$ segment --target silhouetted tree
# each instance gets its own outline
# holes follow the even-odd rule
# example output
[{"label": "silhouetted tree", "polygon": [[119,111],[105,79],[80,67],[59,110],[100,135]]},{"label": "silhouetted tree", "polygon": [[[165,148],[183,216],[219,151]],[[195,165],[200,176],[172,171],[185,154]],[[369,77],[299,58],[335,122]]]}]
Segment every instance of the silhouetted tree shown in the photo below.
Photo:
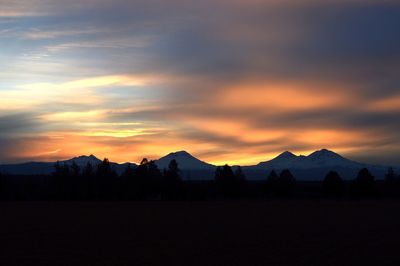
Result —
[{"label": "silhouetted tree", "polygon": [[395,182],[397,178],[396,179],[396,175],[392,167],[389,167],[387,172],[385,176],[385,182],[389,183],[393,183]]},{"label": "silhouetted tree", "polygon": [[385,176],[385,191],[386,195],[391,196],[400,196],[400,177],[396,176],[396,175],[393,168],[391,167],[387,169],[389,170],[388,171]]},{"label": "silhouetted tree", "polygon": [[97,166],[96,179],[96,195],[98,199],[111,199],[112,195],[113,190],[114,192],[115,187],[115,183],[117,175],[114,170],[113,170],[109,161],[107,158],[103,158],[105,159]]},{"label": "silhouetted tree", "polygon": [[219,180],[221,178],[222,172],[222,168],[221,166],[217,166],[216,170],[215,171],[214,177],[215,181]]},{"label": "silhouetted tree", "polygon": [[75,162],[74,160],[71,166],[71,172],[72,176],[78,177],[80,174],[81,170],[79,166],[75,163]]},{"label": "silhouetted tree", "polygon": [[377,189],[375,179],[372,175],[367,168],[364,168],[359,171],[358,175],[354,181],[352,182],[350,190],[351,194],[355,196],[371,196],[376,195],[377,191]]},{"label": "silhouetted tree", "polygon": [[235,175],[237,180],[245,181],[246,179],[246,177],[242,170],[241,166],[237,166],[237,169],[235,171]]},{"label": "silhouetted tree", "polygon": [[94,175],[94,168],[90,162],[87,162],[86,166],[84,167],[82,171],[82,175],[86,177],[89,177]]},{"label": "silhouetted tree", "polygon": [[180,169],[179,169],[177,161],[174,159],[172,160],[171,160],[169,164],[168,169],[165,170],[165,173],[169,180],[173,181],[180,180]]},{"label": "silhouetted tree", "polygon": [[140,165],[144,165],[144,166],[148,164],[149,162],[150,161],[146,158],[143,158],[140,164]]},{"label": "silhouetted tree", "polygon": [[54,169],[53,176],[61,176],[62,174],[62,167],[59,161],[57,161],[54,165]]},{"label": "silhouetted tree", "polygon": [[63,175],[64,177],[63,184],[65,192],[64,200],[76,200],[78,196],[78,190],[80,179],[80,167],[73,161],[71,165],[70,165],[66,163],[63,164]]},{"label": "silhouetted tree", "polygon": [[268,182],[276,182],[274,181],[278,180],[279,177],[275,171],[276,170],[272,170],[269,175],[267,179]]},{"label": "silhouetted tree", "polygon": [[264,184],[263,191],[268,195],[272,195],[273,193],[273,187],[279,177],[276,172],[275,170],[271,170]]},{"label": "silhouetted tree", "polygon": [[98,177],[108,177],[115,176],[115,172],[112,170],[111,165],[108,159],[109,158],[104,158],[104,160],[98,165],[97,169],[97,173],[96,173]]},{"label": "silhouetted tree", "polygon": [[147,158],[143,158],[143,159],[139,165],[134,169],[134,172],[131,178],[128,178],[128,189],[129,187],[128,195],[128,199],[144,199],[147,193],[148,188],[147,184],[148,172],[148,166],[149,160],[148,162]]},{"label": "silhouetted tree", "polygon": [[234,174],[235,174],[236,179],[238,183],[239,188],[239,193],[240,195],[244,195],[244,192],[246,192],[247,182],[246,177],[242,170],[241,166],[237,166],[237,167]]},{"label": "silhouetted tree", "polygon": [[124,199],[133,199],[134,192],[135,186],[134,188],[135,184],[133,181],[135,172],[130,163],[129,163],[123,172],[121,176],[121,185],[120,192],[122,195]]},{"label": "silhouetted tree", "polygon": [[139,177],[143,177],[143,179],[145,179],[148,173],[148,164],[149,162],[147,158],[143,158],[141,162],[135,170],[135,174],[139,179]]},{"label": "silhouetted tree", "polygon": [[292,194],[293,192],[296,181],[291,172],[287,169],[281,171],[279,178],[274,170],[272,170],[267,180],[266,184],[266,188],[267,192],[270,195],[283,196],[288,196]]},{"label": "silhouetted tree", "polygon": [[325,196],[339,196],[343,195],[344,189],[344,183],[342,179],[336,171],[330,171],[326,176],[323,181],[322,186],[322,190]]},{"label": "silhouetted tree", "polygon": [[59,200],[64,200],[69,199],[70,195],[70,172],[70,168],[68,164],[64,163],[63,162],[62,166],[58,160],[54,166],[55,170],[53,173],[54,185],[55,189],[54,194],[55,192],[54,198],[58,199]]},{"label": "silhouetted tree", "polygon": [[153,198],[159,196],[160,192],[160,187],[162,176],[161,172],[158,168],[154,161],[148,161],[145,157],[140,164],[136,168],[134,171],[134,179],[132,179],[132,187],[134,187],[134,199],[142,199],[146,197],[150,197]]},{"label": "silhouetted tree", "polygon": [[5,197],[5,178],[1,171],[0,172],[0,199],[4,199]]},{"label": "silhouetted tree", "polygon": [[162,189],[161,193],[162,199],[167,200],[176,200],[183,199],[184,195],[184,191],[182,179],[180,177],[180,172],[177,161],[174,158],[169,164],[168,169],[164,170],[162,185]]},{"label": "silhouetted tree", "polygon": [[161,172],[153,160],[151,160],[148,164],[148,171],[147,186],[147,190],[148,194],[152,197],[158,197],[160,194],[162,177],[162,173]]},{"label": "silhouetted tree", "polygon": [[148,173],[149,177],[153,178],[158,182],[160,181],[161,173],[161,172],[153,160],[151,160],[148,164]]},{"label": "silhouetted tree", "polygon": [[58,161],[54,166],[54,170],[52,177],[54,181],[53,184],[54,189],[53,194],[54,192],[54,198],[60,200],[65,200],[70,198],[71,188],[71,171],[69,165],[65,163],[61,164]]},{"label": "silhouetted tree", "polygon": [[217,167],[215,174],[215,181],[217,185],[218,190],[222,196],[231,197],[235,197],[239,196],[240,192],[240,181],[237,176],[233,173],[232,169],[229,165],[225,164],[221,169],[221,167]]},{"label": "silhouetted tree", "polygon": [[134,169],[132,167],[130,163],[128,163],[128,164],[121,176],[123,177],[130,178],[134,175]]},{"label": "silhouetted tree", "polygon": [[90,162],[86,162],[88,163],[83,167],[81,176],[80,185],[80,197],[83,199],[93,199],[95,196],[96,183],[95,180],[95,171],[93,166]]},{"label": "silhouetted tree", "polygon": [[61,170],[62,168],[62,176],[66,178],[69,178],[71,173],[69,165],[67,163],[63,163]]}]

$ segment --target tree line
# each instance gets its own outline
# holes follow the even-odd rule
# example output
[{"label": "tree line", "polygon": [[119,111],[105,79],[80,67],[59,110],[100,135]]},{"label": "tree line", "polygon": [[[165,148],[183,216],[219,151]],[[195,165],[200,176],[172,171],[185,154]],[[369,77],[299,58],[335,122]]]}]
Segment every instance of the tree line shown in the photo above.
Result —
[{"label": "tree line", "polygon": [[298,181],[287,168],[278,173],[274,170],[270,171],[268,175],[264,181],[248,181],[240,166],[234,170],[228,165],[216,167],[214,181],[184,181],[176,159],[172,160],[166,169],[160,170],[154,162],[145,158],[138,166],[127,165],[126,169],[120,174],[116,172],[107,158],[97,165],[93,165],[89,162],[82,168],[74,162],[70,165],[57,162],[54,166],[54,173],[50,175],[28,176],[8,175],[0,174],[0,200],[7,200],[148,200],[200,200],[254,198],[305,197],[317,196],[322,197],[359,197],[400,196],[400,176],[396,175],[392,168],[388,169],[384,182],[378,182],[366,167],[361,169],[355,179],[349,182],[343,180],[337,172],[331,171],[325,176],[324,180],[309,188],[309,183]]}]

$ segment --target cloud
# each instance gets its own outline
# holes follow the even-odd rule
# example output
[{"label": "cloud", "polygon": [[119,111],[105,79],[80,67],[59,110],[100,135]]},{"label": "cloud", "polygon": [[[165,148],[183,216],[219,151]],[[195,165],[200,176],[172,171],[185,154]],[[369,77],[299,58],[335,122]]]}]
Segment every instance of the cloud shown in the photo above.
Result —
[{"label": "cloud", "polygon": [[26,134],[33,133],[39,129],[42,126],[36,114],[24,113],[13,113],[15,114],[0,115],[0,137],[15,137],[21,134]]},{"label": "cloud", "polygon": [[[15,148],[9,147],[1,158],[9,160],[36,158],[66,158],[82,153],[98,153],[100,157],[108,156],[118,161],[139,160],[142,155],[154,158],[173,150],[187,149],[204,160],[248,164],[266,160],[284,150],[305,153],[325,147],[368,161],[392,162],[400,156],[399,122],[400,50],[399,26],[400,8],[398,1],[324,1],[312,0],[290,1],[226,0],[214,1],[125,1],[85,0],[64,2],[47,0],[21,1],[0,1],[1,17],[10,19],[1,30],[0,54],[0,103],[4,125],[16,123],[2,138],[7,139],[14,135]],[[29,115],[21,115],[23,108]]]}]

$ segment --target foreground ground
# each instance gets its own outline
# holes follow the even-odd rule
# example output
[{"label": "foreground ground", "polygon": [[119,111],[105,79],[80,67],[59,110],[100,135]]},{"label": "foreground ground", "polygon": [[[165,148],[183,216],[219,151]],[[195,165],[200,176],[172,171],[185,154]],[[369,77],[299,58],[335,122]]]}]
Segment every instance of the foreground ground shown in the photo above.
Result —
[{"label": "foreground ground", "polygon": [[0,257],[1,265],[260,265],[400,265],[400,202],[364,202],[155,202],[96,203],[52,202],[16,202],[0,203]]}]

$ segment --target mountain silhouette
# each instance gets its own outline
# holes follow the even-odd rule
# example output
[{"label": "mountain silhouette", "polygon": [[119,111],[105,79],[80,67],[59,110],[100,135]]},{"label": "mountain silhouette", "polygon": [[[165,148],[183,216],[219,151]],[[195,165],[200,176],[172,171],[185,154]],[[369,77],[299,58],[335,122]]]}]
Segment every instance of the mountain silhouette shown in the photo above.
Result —
[{"label": "mountain silhouette", "polygon": [[[58,162],[26,162],[28,163],[16,164],[8,164],[0,165],[0,170],[2,173],[18,175],[46,175],[51,174],[54,170],[54,165]],[[93,155],[85,156],[87,155],[82,155],[66,160],[58,161],[60,165],[66,164],[70,166],[74,163],[78,165],[79,167],[84,168],[89,162],[94,168],[103,161],[99,159]],[[117,173],[121,173],[125,168],[127,164],[123,164],[111,163],[112,167]]]},{"label": "mountain silhouette", "polygon": [[262,162],[254,166],[245,167],[244,169],[251,173],[256,178],[261,178],[261,173],[265,171],[289,169],[293,172],[297,179],[302,180],[319,180],[330,171],[333,170],[337,171],[344,179],[353,179],[354,177],[361,168],[367,168],[378,178],[382,178],[387,170],[387,166],[382,166],[360,163],[346,158],[334,152],[327,149],[322,149],[313,152],[307,156],[301,155],[298,156],[288,151],[287,151],[268,161]]},{"label": "mountain silhouette", "polygon": [[[306,156],[302,155],[296,155],[289,151],[285,151],[273,159],[251,166],[243,166],[242,169],[247,178],[251,180],[261,180],[265,179],[268,173],[273,170],[280,171],[288,168],[295,176],[299,180],[322,180],[327,173],[332,170],[336,171],[345,179],[353,179],[361,168],[367,168],[377,179],[381,179],[387,171],[388,167],[361,163],[346,158],[332,151],[325,149],[320,149]],[[186,151],[176,151],[168,154],[154,161],[160,170],[166,169],[171,161],[175,159],[181,172],[183,179],[204,180],[209,180],[213,179],[216,166],[203,161],[195,157]],[[51,174],[54,170],[54,166],[55,162],[29,162],[20,164],[10,164],[0,165],[0,171],[3,173],[21,175],[28,175]],[[98,165],[102,161],[93,155],[87,156],[83,155],[59,162],[61,164],[66,164],[71,165],[74,161],[78,166],[83,167],[89,162],[94,166]],[[128,164],[111,163],[111,167],[119,174],[123,172]],[[130,165],[136,167],[135,163]],[[396,172],[400,168],[395,168]]]},{"label": "mountain silhouette", "polygon": [[316,151],[307,156],[302,155],[298,156],[292,153],[287,151],[283,153],[271,160],[264,162],[259,163],[257,166],[270,168],[277,169],[294,168],[303,169],[308,169],[324,167],[362,167],[365,165],[360,163],[349,160],[334,152],[326,149],[323,149]]},{"label": "mountain silhouette", "polygon": [[276,159],[287,159],[296,158],[297,156],[291,152],[290,151],[286,151],[282,153],[275,158]]},{"label": "mountain silhouette", "polygon": [[177,162],[180,169],[185,170],[207,170],[214,169],[215,166],[200,160],[193,156],[189,153],[185,151],[176,151],[178,152],[173,152],[155,161],[156,165],[161,169],[166,169],[171,161],[171,160],[175,159]]},{"label": "mountain silhouette", "polygon": [[88,164],[86,163],[89,163],[95,166],[102,162],[102,160],[98,159],[96,156],[92,155],[88,156],[84,155],[76,157],[75,157],[71,159],[63,161],[62,162],[70,165],[71,164],[74,162],[79,166],[84,166]]}]

